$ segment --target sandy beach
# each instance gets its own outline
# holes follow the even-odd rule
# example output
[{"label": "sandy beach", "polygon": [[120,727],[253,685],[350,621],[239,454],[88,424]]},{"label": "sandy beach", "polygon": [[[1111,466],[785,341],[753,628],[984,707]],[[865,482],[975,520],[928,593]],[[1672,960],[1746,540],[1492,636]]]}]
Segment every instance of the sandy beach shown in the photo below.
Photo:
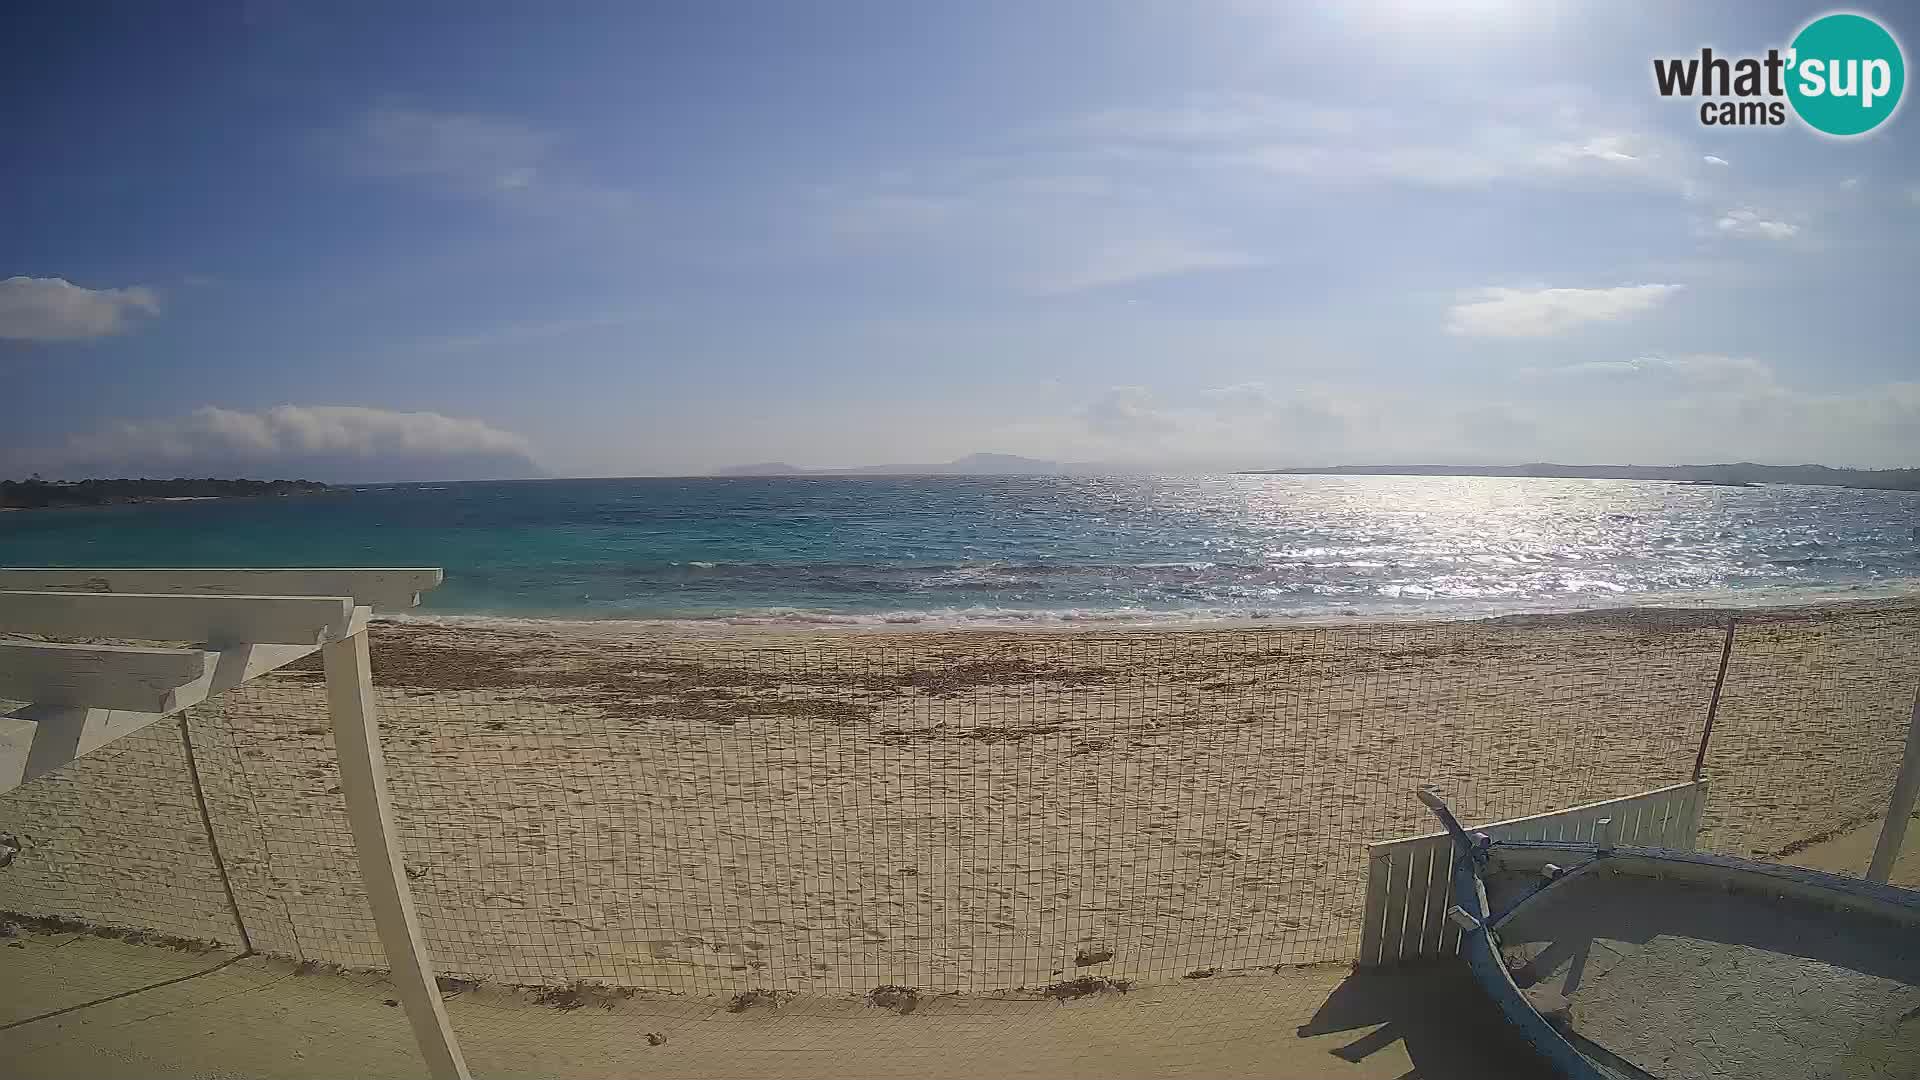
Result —
[{"label": "sandy beach", "polygon": [[[1364,843],[1430,830],[1413,789],[1437,782],[1470,823],[1558,808],[1688,779],[1721,657],[1726,612],[1627,610],[1471,622],[1175,632],[646,635],[590,622],[495,627],[378,623],[372,645],[392,788],[416,899],[440,969],[452,977],[530,984],[593,983],[727,996],[745,991],[861,993],[888,983],[936,992],[1038,987],[1083,976],[1156,983],[1351,958],[1364,896]],[[1890,787],[1920,662],[1920,603],[1875,602],[1826,608],[1742,611],[1706,770],[1712,784],[1701,846],[1741,855],[1789,853],[1874,815]],[[309,664],[193,711],[188,728],[235,902],[256,949],[355,968],[383,963],[353,870],[317,668]],[[0,828],[23,837],[23,853],[0,877],[0,908],[231,942],[236,926],[197,816],[178,726],[163,724],[0,798]]]}]

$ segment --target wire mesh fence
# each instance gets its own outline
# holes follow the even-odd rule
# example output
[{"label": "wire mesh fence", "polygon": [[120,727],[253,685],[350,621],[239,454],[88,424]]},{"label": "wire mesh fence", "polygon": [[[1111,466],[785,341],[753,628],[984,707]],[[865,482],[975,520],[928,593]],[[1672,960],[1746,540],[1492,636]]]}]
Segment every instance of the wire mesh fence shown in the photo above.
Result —
[{"label": "wire mesh fence", "polygon": [[223,695],[191,712],[196,752],[216,838],[255,948],[265,953],[351,968],[386,968],[387,960],[370,914],[344,805],[323,677],[314,663]]},{"label": "wire mesh fence", "polygon": [[238,945],[243,937],[226,898],[219,867],[195,798],[178,718],[148,727],[0,797],[0,832],[6,835],[5,849],[18,849],[0,872],[0,911],[135,931],[182,941]]},{"label": "wire mesh fence", "polygon": [[1804,609],[1742,613],[1705,768],[1715,783],[1702,823],[1701,848],[1744,857],[1773,859],[1883,815],[1899,767],[1920,681],[1920,618],[1911,606],[1868,610]]},{"label": "wire mesh fence", "polygon": [[[562,987],[635,987],[711,995],[868,992],[889,985],[937,991],[1039,987],[1084,976],[1150,982],[1353,958],[1365,897],[1365,843],[1430,830],[1414,788],[1438,783],[1467,821],[1511,818],[1688,780],[1721,660],[1725,614],[1626,611],[1480,622],[1187,632],[618,638],[404,624],[378,627],[373,652],[390,786],[412,887],[436,966],[446,977]],[[320,963],[379,969],[385,961],[358,881],[318,669],[283,671],[192,711],[187,724],[212,826],[210,844],[193,801],[180,730],[162,724],[0,798],[0,827],[27,840],[0,879],[0,910],[67,917],[221,941],[237,939],[235,911],[259,951]],[[1713,783],[1702,846],[1765,857],[1859,822],[1887,797],[1920,671],[1920,604],[1742,615],[1706,766]]]}]

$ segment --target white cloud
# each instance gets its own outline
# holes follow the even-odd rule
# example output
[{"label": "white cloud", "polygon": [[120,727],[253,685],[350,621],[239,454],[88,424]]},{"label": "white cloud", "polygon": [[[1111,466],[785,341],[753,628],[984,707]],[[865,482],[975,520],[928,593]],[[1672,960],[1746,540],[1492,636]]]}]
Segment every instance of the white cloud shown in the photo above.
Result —
[{"label": "white cloud", "polygon": [[1690,355],[1575,364],[1538,373],[1552,378],[1536,384],[1544,393],[1535,406],[1556,416],[1552,434],[1562,446],[1580,446],[1587,459],[1620,458],[1649,463],[1746,460],[1879,467],[1915,466],[1915,447],[1920,446],[1920,384],[1903,381],[1840,391],[1807,389],[1791,384],[1771,364],[1755,358],[1718,355]]},{"label": "white cloud", "polygon": [[1195,272],[1256,266],[1263,261],[1259,257],[1224,246],[1215,246],[1193,238],[1159,235],[1133,235],[1100,242],[1073,256],[1070,262],[1044,274],[1029,276],[1025,283],[1028,291],[1040,295],[1071,293]]},{"label": "white cloud", "polygon": [[1080,415],[1088,430],[1100,437],[1124,441],[1142,438],[1153,438],[1175,430],[1179,426],[1174,419],[1156,405],[1151,392],[1140,386],[1117,386],[1108,389],[1081,409]]},{"label": "white cloud", "polygon": [[832,205],[825,211],[826,230],[838,239],[857,242],[872,241],[884,242],[902,236],[923,235],[947,225],[967,207],[956,198],[910,193],[880,192],[855,197]]},{"label": "white cloud", "polygon": [[1261,415],[1271,409],[1275,397],[1267,383],[1257,380],[1212,388],[1202,392],[1201,399],[1217,415],[1230,417]]},{"label": "white cloud", "polygon": [[119,333],[128,327],[131,315],[159,313],[160,305],[156,292],[144,286],[95,290],[82,287],[61,278],[36,278],[16,276],[0,281],[0,338],[44,342],[94,339]]},{"label": "white cloud", "polygon": [[1135,460],[1162,458],[1254,461],[1277,452],[1323,456],[1342,444],[1355,417],[1352,406],[1319,388],[1275,389],[1259,379],[1184,394],[1178,402],[1164,402],[1149,389],[1137,386],[1111,386],[1076,411],[1077,432],[1061,433],[1064,438],[1089,435],[1093,440],[1063,452]]},{"label": "white cloud", "polygon": [[1279,141],[1243,148],[1233,159],[1263,171],[1314,179],[1349,181],[1390,181],[1444,188],[1477,187],[1503,181],[1629,183],[1660,188],[1691,188],[1670,152],[1655,147],[1646,137],[1613,132],[1562,139],[1550,133],[1491,128],[1470,132],[1458,141],[1431,143],[1414,136],[1388,132],[1364,138],[1309,141]]},{"label": "white cloud", "polygon": [[1779,240],[1791,238],[1801,231],[1798,225],[1765,217],[1755,210],[1743,208],[1728,211],[1716,221],[1716,227],[1720,232],[1739,237],[1756,237]]},{"label": "white cloud", "polygon": [[1724,167],[1730,164],[1726,159],[1713,155],[1707,155],[1702,158],[1704,163],[1711,165]]},{"label": "white cloud", "polygon": [[512,119],[382,105],[362,113],[340,143],[347,169],[365,176],[418,180],[464,196],[487,199],[531,210],[571,210],[613,212],[629,209],[632,201],[626,192],[579,179],[555,159],[556,139],[550,134]]},{"label": "white cloud", "polygon": [[1072,127],[1075,137],[1130,156],[1160,156],[1190,165],[1246,169],[1326,181],[1396,182],[1446,188],[1481,186],[1496,182],[1631,184],[1692,194],[1699,168],[1695,152],[1673,140],[1586,119],[1571,104],[1507,118],[1483,108],[1480,121],[1460,125],[1455,105],[1445,121],[1406,112],[1339,107],[1253,95],[1204,95],[1153,107],[1105,110],[1088,116]]},{"label": "white cloud", "polygon": [[1478,450],[1498,450],[1533,443],[1539,438],[1539,423],[1530,412],[1504,401],[1465,406],[1456,416],[1460,434],[1466,446]]},{"label": "white cloud", "polygon": [[1378,121],[1378,115],[1361,110],[1246,94],[1197,95],[1166,105],[1114,108],[1094,112],[1076,123],[1076,130],[1092,138],[1148,142],[1207,142],[1223,140],[1267,139],[1279,136],[1322,135],[1345,135]]},{"label": "white cloud", "polygon": [[355,480],[460,478],[464,476],[524,476],[536,471],[527,439],[476,419],[456,418],[433,412],[404,412],[359,406],[283,405],[256,412],[205,406],[184,416],[120,424],[71,438],[63,449],[37,456],[44,471],[66,475],[245,475]]},{"label": "white cloud", "polygon": [[1450,309],[1447,328],[1450,333],[1486,337],[1542,337],[1554,335],[1583,324],[1632,316],[1658,306],[1683,287],[1675,284],[1644,284],[1606,288],[1542,288],[1538,289],[1488,288],[1471,293]]},{"label": "white cloud", "polygon": [[1410,377],[1393,383],[1358,379],[1290,385],[1282,378],[1215,385],[1120,386],[1055,397],[1018,421],[973,428],[953,447],[955,453],[983,446],[1060,461],[1098,461],[1127,466],[1222,470],[1284,466],[1427,461],[1513,464],[1531,461],[1662,464],[1747,460],[1880,467],[1920,467],[1920,382],[1899,382],[1826,387],[1821,375],[1746,355],[1688,354],[1638,357],[1556,366],[1513,380]]},{"label": "white cloud", "polygon": [[1346,402],[1318,388],[1276,389],[1264,381],[1255,380],[1204,390],[1200,396],[1203,409],[1212,423],[1231,428],[1250,428],[1258,432],[1293,436],[1322,437],[1338,433],[1348,425],[1353,408]]},{"label": "white cloud", "polygon": [[1631,137],[1618,134],[1607,134],[1588,138],[1579,141],[1553,143],[1542,149],[1539,156],[1541,161],[1562,166],[1588,160],[1618,164],[1641,162],[1648,155],[1648,151],[1639,146]]},{"label": "white cloud", "polygon": [[1671,357],[1643,356],[1619,360],[1588,361],[1544,369],[1530,369],[1526,374],[1555,379],[1602,379],[1625,383],[1644,383],[1656,380],[1678,385],[1702,388],[1738,388],[1760,391],[1770,389],[1778,384],[1771,366],[1754,358],[1708,354]]},{"label": "white cloud", "polygon": [[813,247],[866,256],[906,257],[923,266],[963,267],[998,286],[1035,296],[1069,294],[1188,274],[1261,265],[1265,259],[1221,238],[1221,233],[1169,214],[1159,200],[1143,200],[1124,186],[1069,172],[1026,171],[1031,162],[983,159],[882,177],[867,185],[826,192],[815,227],[828,244]]},{"label": "white cloud", "polygon": [[1851,191],[1859,188],[1861,180],[1857,177],[1849,177],[1842,180],[1839,185],[1841,189]]},{"label": "white cloud", "polygon": [[443,113],[381,105],[364,114],[349,148],[351,164],[372,175],[434,177],[482,187],[503,188],[523,187],[537,172],[537,166],[552,144],[552,137],[513,121],[474,115]]},{"label": "white cloud", "polygon": [[1363,182],[1460,189],[1510,181],[1534,185],[1639,189],[1692,197],[1706,185],[1699,151],[1677,141],[1586,118],[1576,106],[1490,111],[1466,126],[1431,123],[1440,106],[1422,103],[1413,114],[1242,94],[1193,96],[1083,114],[998,148],[956,158],[915,162],[826,190],[813,218],[811,251],[894,258],[933,270],[945,284],[971,276],[1032,294],[1069,293],[1185,274],[1283,262],[1280,243],[1259,217],[1236,212],[1248,200],[1298,187],[1275,183],[1274,174],[1343,186]]},{"label": "white cloud", "polygon": [[630,324],[645,318],[646,312],[641,309],[577,318],[503,324],[474,333],[453,335],[419,340],[401,347],[405,351],[434,352],[482,349],[563,337],[589,330]]}]

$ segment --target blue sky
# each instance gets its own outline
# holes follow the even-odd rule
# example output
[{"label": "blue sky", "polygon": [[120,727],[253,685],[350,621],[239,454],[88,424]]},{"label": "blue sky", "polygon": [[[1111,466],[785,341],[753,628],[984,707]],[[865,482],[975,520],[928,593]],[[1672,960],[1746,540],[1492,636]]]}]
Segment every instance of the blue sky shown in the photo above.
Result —
[{"label": "blue sky", "polygon": [[[9,116],[0,179],[0,473],[325,471],[338,478],[681,473],[764,459],[817,465],[942,460],[975,451],[1198,468],[1389,460],[1796,461],[1920,465],[1920,364],[1914,344],[1920,185],[1911,107],[1864,139],[1833,141],[1802,127],[1715,129],[1652,89],[1651,58],[1781,47],[1821,7],[1765,4],[1601,6],[1403,0],[1314,12],[1267,4],[375,4],[47,5],[8,11],[0,58]],[[1892,8],[1876,14],[1911,48],[1920,27]]]}]

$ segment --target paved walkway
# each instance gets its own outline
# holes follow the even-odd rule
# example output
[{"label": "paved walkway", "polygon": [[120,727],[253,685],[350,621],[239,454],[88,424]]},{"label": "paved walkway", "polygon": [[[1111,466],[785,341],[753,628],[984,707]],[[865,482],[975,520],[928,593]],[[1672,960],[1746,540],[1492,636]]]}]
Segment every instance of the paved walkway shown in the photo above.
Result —
[{"label": "paved walkway", "polygon": [[[1808,847],[1782,861],[1798,866],[1851,876],[1863,876],[1869,864],[1881,830],[1881,821],[1876,819],[1842,834]],[[1910,821],[1902,847],[1889,876],[1889,883],[1920,890],[1920,814]]]},{"label": "paved walkway", "polygon": [[[924,1000],[908,1015],[847,1000],[800,1000],[738,1013],[681,999],[640,997],[561,1010],[517,992],[482,989],[452,995],[447,1003],[475,1077],[1074,1077],[1177,1076],[1434,1078],[1537,1075],[1539,1070],[1460,971],[1445,969],[1377,976],[1324,967],[1255,978],[1225,978],[1064,1003],[953,997]],[[421,1076],[423,1071],[403,1016],[379,978],[298,973],[289,963],[219,954],[196,955],[90,937],[34,934],[13,938],[0,955],[0,1073],[12,1077],[186,1076],[288,1078]]]}]

